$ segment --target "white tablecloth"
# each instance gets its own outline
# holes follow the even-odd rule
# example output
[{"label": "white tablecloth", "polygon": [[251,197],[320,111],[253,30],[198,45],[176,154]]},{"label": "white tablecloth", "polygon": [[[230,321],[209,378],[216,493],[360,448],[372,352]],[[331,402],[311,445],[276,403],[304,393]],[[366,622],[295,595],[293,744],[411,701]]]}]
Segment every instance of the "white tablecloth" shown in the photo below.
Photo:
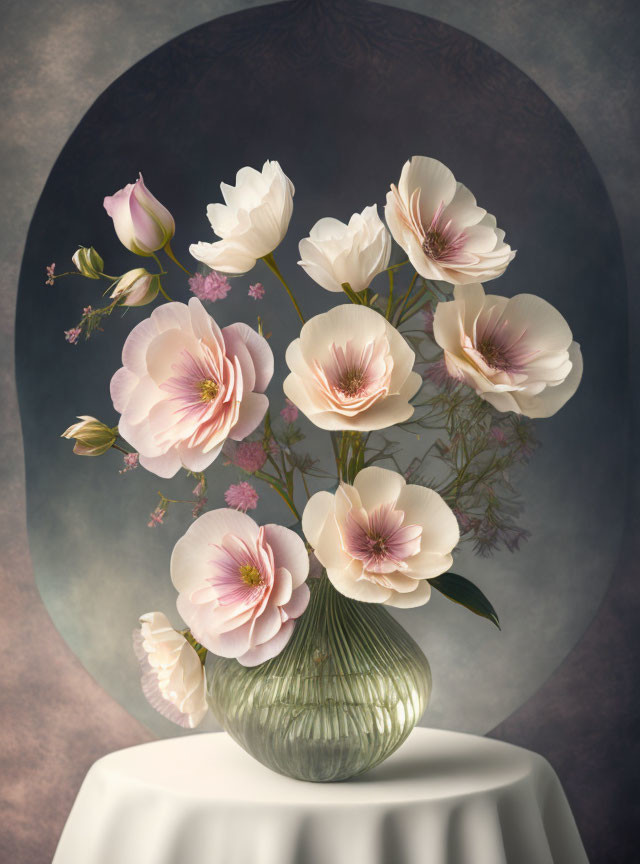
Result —
[{"label": "white tablecloth", "polygon": [[96,762],[87,774],[60,840],[53,864],[585,864],[587,859],[564,793],[553,769],[542,757],[517,747],[474,736],[417,728],[396,754],[367,774],[343,783],[311,784],[279,776],[256,762],[223,733],[164,740],[116,752]]}]

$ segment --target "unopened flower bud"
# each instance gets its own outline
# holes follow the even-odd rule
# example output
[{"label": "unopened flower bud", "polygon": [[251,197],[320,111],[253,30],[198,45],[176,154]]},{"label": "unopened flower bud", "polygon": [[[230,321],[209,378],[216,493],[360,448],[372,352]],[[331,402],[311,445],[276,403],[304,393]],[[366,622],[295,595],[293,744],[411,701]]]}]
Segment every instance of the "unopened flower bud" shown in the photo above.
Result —
[{"label": "unopened flower bud", "polygon": [[103,260],[93,247],[80,247],[72,257],[72,261],[80,273],[86,277],[93,279],[99,279],[104,267]]},{"label": "unopened flower bud", "polygon": [[110,449],[116,441],[118,427],[110,428],[92,416],[83,415],[78,418],[80,422],[72,425],[60,436],[69,439],[75,439],[74,451],[77,455],[92,456],[102,455]]},{"label": "unopened flower bud", "polygon": [[115,298],[123,297],[121,305],[128,306],[143,306],[155,300],[160,288],[159,276],[151,274],[144,268],[136,268],[124,274],[119,280],[110,297]]}]

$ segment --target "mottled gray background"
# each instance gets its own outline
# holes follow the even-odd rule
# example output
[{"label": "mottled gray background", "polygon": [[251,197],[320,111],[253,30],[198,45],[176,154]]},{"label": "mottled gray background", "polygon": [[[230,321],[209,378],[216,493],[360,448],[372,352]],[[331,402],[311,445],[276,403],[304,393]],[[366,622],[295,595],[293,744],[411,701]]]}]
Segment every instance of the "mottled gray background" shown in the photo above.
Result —
[{"label": "mottled gray background", "polygon": [[[87,764],[99,755],[147,736],[86,674],[53,629],[32,586],[25,543],[19,436],[16,431],[15,397],[3,399],[6,483],[4,528],[6,536],[5,638],[21,641],[8,672],[5,692],[4,795],[10,807],[0,849],[17,861],[46,861]],[[10,45],[4,81],[9,81],[3,147],[8,189],[5,195],[3,242],[7,243],[4,347],[11,343],[15,282],[26,226],[51,163],[75,123],[100,91],[133,62],[174,35],[223,11],[221,7],[183,6],[176,21],[158,20],[160,6],[108,7],[69,3],[46,9],[56,15],[38,17],[33,4],[20,22],[18,6],[8,8]],[[565,783],[595,861],[633,861],[630,839],[633,750],[637,736],[637,703],[632,699],[629,677],[637,660],[637,643],[630,638],[638,596],[628,562],[633,556],[630,531],[621,566],[596,621],[571,657],[534,699],[493,733],[547,754]],[[637,249],[627,238],[638,235],[633,210],[638,175],[630,119],[637,74],[632,54],[639,28],[628,4],[607,5],[566,4],[560,9],[522,4],[511,7],[481,4],[472,9],[450,3],[445,10],[424,2],[417,10],[458,26],[500,51],[539,83],[573,123],[604,177],[620,223],[630,284],[636,283]],[[110,26],[123,33],[103,51],[93,42],[93,33],[105,34]],[[135,32],[155,33],[155,42],[142,44]],[[608,430],[614,450],[619,434],[617,426]],[[631,291],[631,322],[639,311]],[[603,280],[603,296],[617,291]],[[33,812],[39,813],[40,828],[33,830]],[[611,505],[593,501],[594,513]],[[7,358],[7,385],[11,385],[11,361]]]}]

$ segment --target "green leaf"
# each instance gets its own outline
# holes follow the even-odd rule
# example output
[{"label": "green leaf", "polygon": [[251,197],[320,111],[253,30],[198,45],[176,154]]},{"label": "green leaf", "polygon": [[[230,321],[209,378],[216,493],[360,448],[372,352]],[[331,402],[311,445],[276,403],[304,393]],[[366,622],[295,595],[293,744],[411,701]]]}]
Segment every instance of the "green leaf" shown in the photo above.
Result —
[{"label": "green leaf", "polygon": [[497,628],[501,629],[498,616],[492,605],[480,589],[469,580],[452,572],[449,572],[428,580],[431,585],[451,600],[465,607],[475,614],[491,621]]}]

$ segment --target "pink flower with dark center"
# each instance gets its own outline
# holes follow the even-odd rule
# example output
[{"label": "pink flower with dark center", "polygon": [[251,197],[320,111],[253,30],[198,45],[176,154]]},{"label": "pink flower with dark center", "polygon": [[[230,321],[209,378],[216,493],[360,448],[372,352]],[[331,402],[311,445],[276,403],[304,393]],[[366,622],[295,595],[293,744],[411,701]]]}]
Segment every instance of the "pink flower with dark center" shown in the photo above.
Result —
[{"label": "pink flower with dark center", "polygon": [[137,468],[139,463],[139,454],[134,452],[125,454],[123,458],[124,464],[124,468],[119,471],[120,475],[126,473]]},{"label": "pink flower with dark center", "polygon": [[438,303],[434,320],[434,338],[444,351],[444,357],[449,374],[473,388],[477,394],[500,411],[510,411],[530,417],[547,417],[556,413],[575,392],[582,377],[582,358],[579,345],[572,341],[572,334],[565,320],[555,308],[538,296],[524,294],[509,298],[485,294],[482,284],[455,286],[453,301]]},{"label": "pink flower with dark center", "polygon": [[391,502],[377,508],[370,514],[354,514],[352,510],[348,513],[344,538],[346,551],[355,558],[363,562],[364,567],[368,572],[380,574],[409,569],[405,560],[419,552],[422,529],[419,525],[404,525],[404,512],[395,509]]},{"label": "pink flower with dark center", "polygon": [[214,271],[205,275],[197,273],[188,280],[191,292],[200,300],[213,302],[225,298],[231,289],[231,286],[226,276],[220,274]]},{"label": "pink flower with dark center", "polygon": [[352,486],[342,482],[336,493],[320,492],[311,497],[304,511],[302,521],[303,532],[335,588],[346,596],[365,602],[376,602],[399,607],[413,607],[426,603],[430,596],[429,579],[446,572],[452,565],[451,552],[459,540],[459,527],[454,513],[436,492],[423,486],[407,484],[401,474],[374,466],[358,472]]},{"label": "pink flower with dark center", "polygon": [[314,317],[303,326],[300,337],[287,348],[286,361],[292,373],[284,381],[283,388],[288,399],[318,427],[331,430],[346,429],[369,431],[388,427],[408,419],[414,410],[409,401],[421,386],[421,376],[413,370],[415,355],[401,335],[381,315],[366,306],[349,304],[335,307],[328,312]]},{"label": "pink flower with dark center", "polygon": [[298,410],[294,404],[288,399],[285,400],[285,407],[279,413],[287,424],[291,424],[295,422],[298,418]]},{"label": "pink flower with dark center", "polygon": [[256,509],[259,498],[259,495],[253,486],[245,480],[237,484],[230,485],[224,495],[225,501],[232,508],[245,512],[249,509]]},{"label": "pink flower with dark center", "polygon": [[78,341],[82,333],[82,329],[79,327],[75,327],[68,330],[64,331],[65,340],[71,344],[77,344]]},{"label": "pink flower with dark center", "polygon": [[265,339],[243,323],[233,324],[221,330],[197,298],[192,298],[188,306],[180,303],[164,303],[130,333],[123,350],[123,367],[116,372],[111,381],[111,394],[116,410],[121,413],[119,432],[139,453],[141,465],[161,477],[172,477],[182,467],[197,473],[206,469],[216,458],[226,439],[241,440],[253,432],[261,421],[268,406],[268,399],[263,393],[273,374],[273,355]]},{"label": "pink flower with dark center", "polygon": [[198,519],[175,546],[171,561],[172,582],[178,591],[178,611],[190,628],[195,639],[209,650],[223,657],[235,657],[243,665],[254,666],[275,656],[285,647],[293,632],[296,620],[306,609],[310,597],[306,581],[309,570],[309,558],[303,540],[291,530],[274,524],[259,527],[250,517],[232,510],[221,509],[208,512]]},{"label": "pink flower with dark center", "polygon": [[250,286],[248,292],[248,296],[255,300],[262,300],[265,294],[265,289],[261,283],[257,283]]},{"label": "pink flower with dark center", "polygon": [[403,167],[398,186],[392,185],[387,197],[385,214],[390,231],[396,241],[405,251],[418,273],[428,279],[440,280],[455,284],[465,284],[494,278],[502,274],[515,254],[504,241],[504,231],[497,228],[495,218],[477,205],[474,197],[466,187],[456,181],[451,171],[439,161],[428,157],[414,156]]}]

